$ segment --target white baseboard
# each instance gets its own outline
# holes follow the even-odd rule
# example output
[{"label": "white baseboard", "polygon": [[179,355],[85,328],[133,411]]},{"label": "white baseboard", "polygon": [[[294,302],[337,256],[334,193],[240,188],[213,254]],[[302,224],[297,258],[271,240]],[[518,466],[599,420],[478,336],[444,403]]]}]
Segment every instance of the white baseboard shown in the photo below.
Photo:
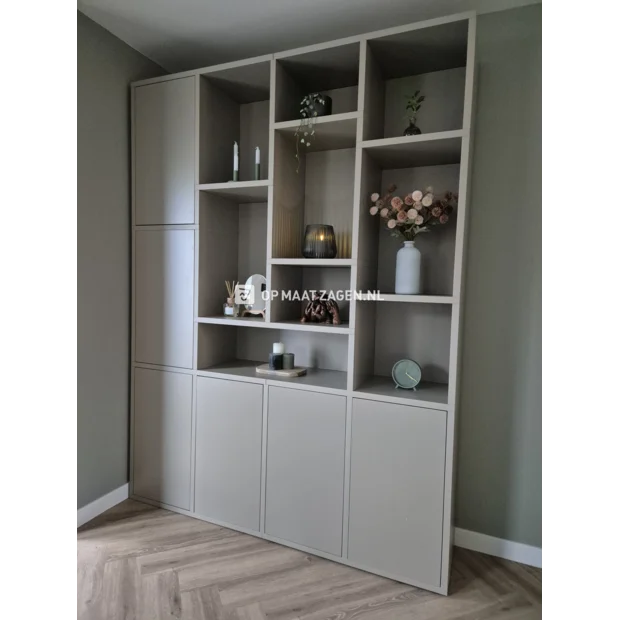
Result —
[{"label": "white baseboard", "polygon": [[454,529],[454,544],[460,547],[540,568],[542,567],[542,548],[502,539],[471,531],[458,528]]},{"label": "white baseboard", "polygon": [[127,483],[92,502],[77,511],[77,528],[128,498],[129,490],[129,484]]}]

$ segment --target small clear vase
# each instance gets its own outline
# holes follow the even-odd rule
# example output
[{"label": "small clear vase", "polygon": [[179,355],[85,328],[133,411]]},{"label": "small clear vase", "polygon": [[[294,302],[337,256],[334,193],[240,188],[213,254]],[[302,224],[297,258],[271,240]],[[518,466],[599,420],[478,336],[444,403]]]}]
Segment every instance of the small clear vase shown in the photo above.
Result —
[{"label": "small clear vase", "polygon": [[235,303],[233,298],[228,298],[226,303],[223,304],[223,310],[225,316],[235,318],[239,316],[239,305]]}]

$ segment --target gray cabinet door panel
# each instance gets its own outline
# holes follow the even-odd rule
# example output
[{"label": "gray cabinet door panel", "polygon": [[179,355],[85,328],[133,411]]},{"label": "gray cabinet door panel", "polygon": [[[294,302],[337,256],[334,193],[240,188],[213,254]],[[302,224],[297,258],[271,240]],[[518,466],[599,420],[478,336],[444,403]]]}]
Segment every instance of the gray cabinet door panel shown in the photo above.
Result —
[{"label": "gray cabinet door panel", "polygon": [[441,568],[446,430],[447,412],[353,398],[352,420],[348,558],[359,565],[439,588]]},{"label": "gray cabinet door panel", "polygon": [[263,385],[203,377],[197,377],[196,461],[195,482],[195,510],[198,515],[253,530],[259,531],[261,476]]},{"label": "gray cabinet door panel", "polygon": [[340,556],[342,552],[342,534],[346,405],[346,397],[271,386],[269,390],[268,406],[265,532],[269,535],[325,552]]},{"label": "gray cabinet door panel", "polygon": [[192,375],[172,372],[135,368],[134,373],[134,444],[133,467],[133,493],[142,497],[188,510],[190,505],[191,431],[192,405]]},{"label": "gray cabinet door panel", "polygon": [[135,360],[139,362],[183,368],[193,368],[194,293],[194,230],[136,230],[135,238]]},{"label": "gray cabinet door panel", "polygon": [[134,109],[135,171],[135,225],[194,224],[195,168],[195,77],[187,77],[165,82],[137,87],[135,91]]}]

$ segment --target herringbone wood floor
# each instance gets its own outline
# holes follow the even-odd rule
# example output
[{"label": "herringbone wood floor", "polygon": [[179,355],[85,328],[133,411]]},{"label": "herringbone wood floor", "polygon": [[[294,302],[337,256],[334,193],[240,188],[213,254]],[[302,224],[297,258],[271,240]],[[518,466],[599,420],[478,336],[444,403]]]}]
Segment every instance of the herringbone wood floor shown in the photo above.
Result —
[{"label": "herringbone wood floor", "polygon": [[224,528],[133,501],[127,500],[78,530],[78,618],[98,620],[156,620],[162,618],[180,618],[190,620],[485,620],[529,620],[541,617],[541,570],[457,548],[454,552],[450,597],[443,597]]}]

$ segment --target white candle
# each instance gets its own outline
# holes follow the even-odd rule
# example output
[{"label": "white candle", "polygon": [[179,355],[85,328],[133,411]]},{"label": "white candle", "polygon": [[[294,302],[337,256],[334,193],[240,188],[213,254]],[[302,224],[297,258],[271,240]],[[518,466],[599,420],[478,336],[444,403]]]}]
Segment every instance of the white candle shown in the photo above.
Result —
[{"label": "white candle", "polygon": [[284,354],[285,350],[284,348],[284,344],[280,342],[278,342],[273,344],[273,353],[276,354]]},{"label": "white candle", "polygon": [[255,154],[255,164],[260,164],[260,148],[258,147],[256,147]]},{"label": "white candle", "polygon": [[239,170],[239,160],[238,145],[236,141],[234,143],[234,153],[233,164],[233,168],[234,172]]}]

